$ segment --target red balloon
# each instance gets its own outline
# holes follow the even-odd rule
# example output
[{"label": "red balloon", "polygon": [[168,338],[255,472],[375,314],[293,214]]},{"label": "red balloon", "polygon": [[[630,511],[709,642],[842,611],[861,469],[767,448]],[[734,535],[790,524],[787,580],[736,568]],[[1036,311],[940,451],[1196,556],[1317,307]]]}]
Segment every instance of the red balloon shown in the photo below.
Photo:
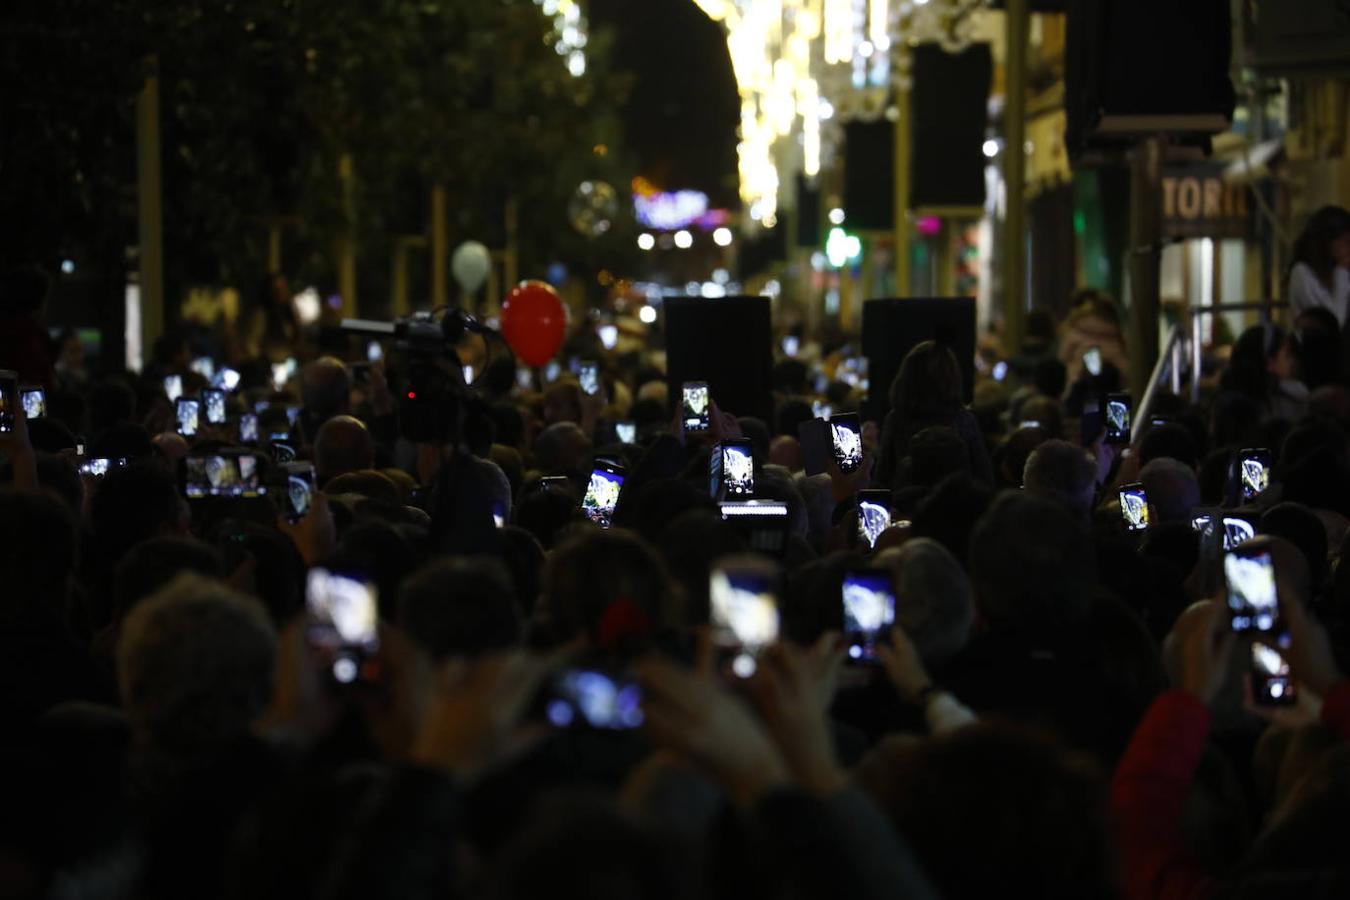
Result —
[{"label": "red balloon", "polygon": [[566,312],[560,297],[553,287],[542,281],[529,280],[523,282],[509,292],[503,303],[500,320],[502,333],[506,341],[520,359],[530,366],[541,367],[553,359],[564,341],[566,326]]}]

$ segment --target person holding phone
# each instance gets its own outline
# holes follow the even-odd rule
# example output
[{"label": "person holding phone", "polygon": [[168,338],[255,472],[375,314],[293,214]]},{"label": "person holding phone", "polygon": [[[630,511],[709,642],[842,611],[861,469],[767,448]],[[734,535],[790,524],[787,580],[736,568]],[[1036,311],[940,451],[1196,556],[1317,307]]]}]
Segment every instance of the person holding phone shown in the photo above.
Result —
[{"label": "person holding phone", "polygon": [[[1115,770],[1111,791],[1112,816],[1118,824],[1125,896],[1209,896],[1224,882],[1263,884],[1268,877],[1287,878],[1299,870],[1278,869],[1278,857],[1262,859],[1257,852],[1228,871],[1217,870],[1190,847],[1180,823],[1206,747],[1213,717],[1209,708],[1226,702],[1220,699],[1229,682],[1229,657],[1248,650],[1232,629],[1224,603],[1207,599],[1188,608],[1177,621],[1167,642],[1175,686],[1153,700]],[[1338,741],[1350,740],[1350,682],[1339,668],[1327,633],[1308,607],[1308,571],[1300,553],[1292,544],[1277,538],[1259,537],[1243,546],[1248,552],[1269,554],[1277,571],[1281,606],[1288,629],[1286,641],[1275,645],[1301,689],[1322,698],[1320,714],[1313,709],[1293,717],[1300,724],[1320,723]],[[1296,828],[1281,836],[1281,826],[1294,827],[1303,811],[1316,815],[1310,808],[1319,792],[1293,792],[1263,838],[1265,847],[1277,847],[1298,833]],[[1255,704],[1248,679],[1246,709],[1253,714],[1276,721],[1290,718],[1290,711]]]},{"label": "person holding phone", "polygon": [[1116,372],[1122,382],[1128,382],[1129,364],[1124,330],[1116,303],[1108,294],[1095,288],[1086,287],[1075,291],[1069,302],[1069,311],[1059,330],[1059,358],[1065,367],[1068,384],[1074,384],[1085,376],[1089,350],[1094,349],[1104,369],[1108,366]]}]

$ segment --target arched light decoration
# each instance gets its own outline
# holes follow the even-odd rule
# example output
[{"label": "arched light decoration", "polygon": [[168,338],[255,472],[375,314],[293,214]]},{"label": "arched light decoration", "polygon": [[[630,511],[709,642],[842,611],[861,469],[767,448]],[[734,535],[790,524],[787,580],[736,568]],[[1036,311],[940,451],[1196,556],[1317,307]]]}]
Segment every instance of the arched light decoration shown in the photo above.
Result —
[{"label": "arched light decoration", "polygon": [[912,68],[910,47],[934,40],[953,53],[969,45],[974,29],[972,12],[986,5],[986,0],[694,0],[712,20],[723,23],[741,99],[738,157],[741,196],[751,219],[770,227],[776,219],[780,186],[790,184],[796,171],[813,179],[841,139],[843,123],[852,120],[876,120],[887,114],[892,89],[909,89]]},{"label": "arched light decoration", "polygon": [[587,43],[587,24],[582,11],[580,0],[533,0],[544,14],[553,19],[554,48],[559,55],[565,57],[568,70],[575,77],[579,77],[586,72],[586,60],[584,49]]}]

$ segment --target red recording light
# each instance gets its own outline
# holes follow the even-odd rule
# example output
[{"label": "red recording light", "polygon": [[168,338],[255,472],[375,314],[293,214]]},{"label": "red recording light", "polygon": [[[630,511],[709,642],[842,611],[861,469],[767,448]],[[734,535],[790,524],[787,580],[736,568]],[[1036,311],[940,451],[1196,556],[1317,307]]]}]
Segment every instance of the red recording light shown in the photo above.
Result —
[{"label": "red recording light", "polygon": [[412,400],[416,398],[416,393],[410,390],[407,394],[408,399]]}]

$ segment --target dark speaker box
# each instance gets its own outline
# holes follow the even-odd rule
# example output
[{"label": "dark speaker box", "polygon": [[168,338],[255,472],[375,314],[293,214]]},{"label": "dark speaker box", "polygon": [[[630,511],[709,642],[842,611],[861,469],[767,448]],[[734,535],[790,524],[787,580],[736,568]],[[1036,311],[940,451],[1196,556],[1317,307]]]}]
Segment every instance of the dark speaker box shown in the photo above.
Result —
[{"label": "dark speaker box", "polygon": [[772,349],[770,300],[766,297],[743,296],[712,299],[685,297],[667,298],[665,304],[668,384],[671,410],[679,407],[681,385],[688,381],[706,381],[719,410],[741,416],[755,416],[771,425],[773,409],[771,391]]},{"label": "dark speaker box", "polygon": [[964,398],[968,404],[973,398],[974,368],[976,337],[976,314],[974,297],[950,298],[889,298],[866,300],[863,305],[862,348],[868,360],[869,393],[864,409],[865,418],[881,422],[890,408],[889,391],[903,360],[912,348],[925,340],[937,340],[948,344],[955,354],[962,373]]},{"label": "dark speaker box", "polygon": [[1144,134],[1209,135],[1223,130],[1231,120],[1236,99],[1229,75],[1232,37],[1229,0],[1070,0],[1067,25],[1065,90],[1067,121],[1066,146],[1072,156],[1098,146],[1110,147]]},{"label": "dark speaker box", "polygon": [[847,214],[846,226],[850,231],[869,230],[884,231],[893,229],[895,200],[894,125],[885,119],[875,122],[850,122],[845,125],[845,149],[843,207]]},{"label": "dark speaker box", "polygon": [[924,44],[914,49],[914,83],[911,101],[911,168],[910,209],[932,206],[982,207],[985,200],[985,168],[987,161],[982,152],[986,133],[988,101],[993,67],[989,44],[975,44],[960,53],[947,53],[935,44]]}]

